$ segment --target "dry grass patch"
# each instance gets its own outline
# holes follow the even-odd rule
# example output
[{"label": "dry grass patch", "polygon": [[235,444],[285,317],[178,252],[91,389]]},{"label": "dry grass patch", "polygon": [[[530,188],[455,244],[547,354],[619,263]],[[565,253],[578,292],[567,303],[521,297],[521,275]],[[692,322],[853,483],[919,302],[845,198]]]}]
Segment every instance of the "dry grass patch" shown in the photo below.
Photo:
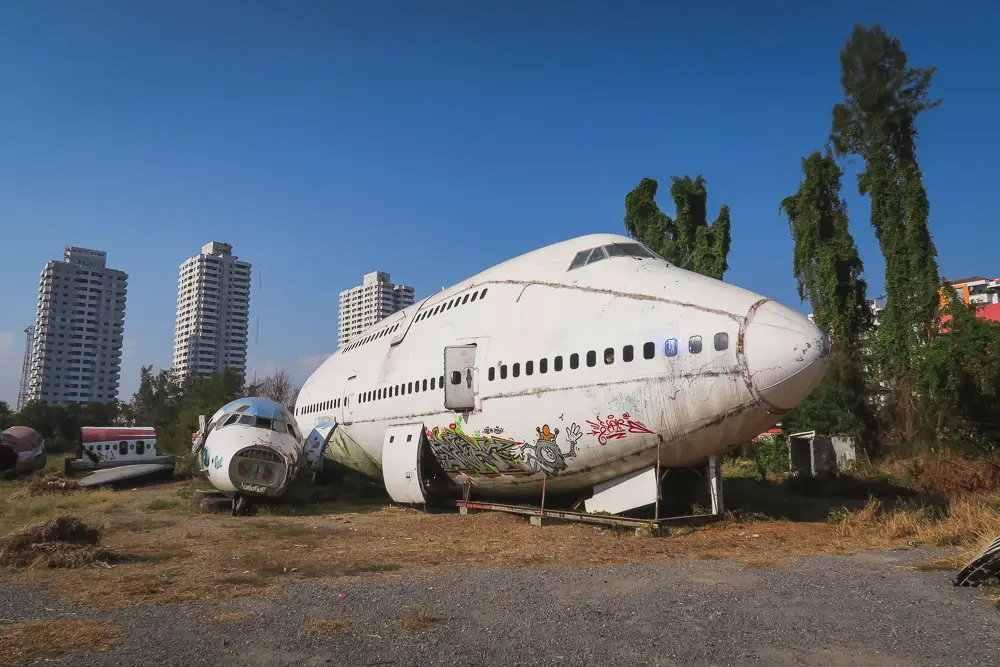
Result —
[{"label": "dry grass patch", "polygon": [[317,619],[303,626],[302,633],[311,636],[325,636],[343,632],[346,628],[344,624],[338,621],[330,619]]},{"label": "dry grass patch", "polygon": [[108,566],[119,559],[114,553],[98,547],[100,531],[90,527],[75,517],[63,516],[48,522],[39,523],[11,533],[0,539],[0,567],[29,568],[77,568],[95,565]]},{"label": "dry grass patch", "polygon": [[419,631],[425,629],[440,619],[427,612],[422,611],[408,615],[401,619],[399,624],[402,629],[413,632]]},{"label": "dry grass patch", "polygon": [[219,624],[225,624],[243,621],[249,618],[250,614],[246,612],[225,612],[213,615],[210,619],[213,622]]},{"label": "dry grass patch", "polygon": [[[903,547],[909,539],[925,544],[947,544],[969,549],[970,554],[988,537],[1000,534],[1000,496],[969,495],[953,502],[947,512],[911,506],[897,511],[872,502],[859,511],[838,513],[839,520],[798,521],[750,520],[749,514],[678,535],[653,539],[591,525],[559,524],[538,528],[519,517],[492,512],[471,515],[435,514],[395,507],[348,514],[240,517],[201,515],[172,518],[168,509],[148,517],[143,511],[152,499],[173,497],[164,486],[113,495],[126,506],[122,513],[102,513],[101,547],[128,556],[128,561],[105,569],[45,571],[24,570],[7,575],[6,580],[46,587],[69,599],[104,610],[146,603],[156,604],[274,594],[287,583],[308,577],[383,576],[394,571],[443,571],[466,568],[559,567],[651,562],[665,558],[727,558],[755,567],[780,567],[798,556],[850,554],[868,550]],[[45,500],[100,499],[110,492],[82,492],[50,497]],[[40,499],[28,498],[13,504],[0,501],[0,519],[9,505],[30,506]],[[101,502],[79,515],[88,521],[108,505]]]},{"label": "dry grass patch", "polygon": [[871,549],[889,548],[904,539],[937,546],[953,546],[962,548],[962,554],[951,560],[959,567],[975,555],[989,539],[994,539],[1000,532],[1000,495],[973,494],[960,497],[944,507],[915,507],[907,509],[888,510],[878,501],[872,499],[863,510],[845,515],[836,525],[837,534],[840,538],[868,544]]},{"label": "dry grass patch", "polygon": [[6,666],[21,664],[30,660],[50,660],[68,656],[110,650],[120,642],[120,633],[117,628],[105,623],[87,620],[53,620],[51,621],[34,621],[0,625],[0,635],[3,639],[0,643],[0,665]]}]

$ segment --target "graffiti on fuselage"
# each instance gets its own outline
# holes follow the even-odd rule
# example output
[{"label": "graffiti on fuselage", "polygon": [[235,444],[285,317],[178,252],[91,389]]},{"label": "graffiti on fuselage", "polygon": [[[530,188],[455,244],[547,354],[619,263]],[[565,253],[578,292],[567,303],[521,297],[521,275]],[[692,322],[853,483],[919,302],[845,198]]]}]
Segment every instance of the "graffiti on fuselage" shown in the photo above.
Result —
[{"label": "graffiti on fuselage", "polygon": [[512,475],[530,473],[531,470],[521,464],[520,455],[524,443],[487,434],[467,435],[462,428],[462,421],[460,417],[457,421],[445,428],[435,427],[426,431],[432,452],[445,471],[449,473],[462,473],[474,475]]},{"label": "graffiti on fuselage", "polygon": [[555,474],[567,469],[566,458],[574,458],[576,454],[576,442],[571,440],[569,452],[563,454],[558,443],[559,429],[551,430],[547,424],[542,427],[536,428],[537,438],[534,444],[526,444],[522,449],[522,457],[526,466],[533,472],[544,472],[548,474]]},{"label": "graffiti on fuselage", "polygon": [[591,429],[590,435],[595,436],[601,446],[606,445],[610,440],[624,438],[628,434],[654,434],[651,430],[640,421],[632,419],[629,413],[623,413],[619,419],[613,415],[608,415],[606,420],[602,420],[600,416],[596,416],[596,421],[586,420]]},{"label": "graffiti on fuselage", "polygon": [[455,423],[443,428],[427,429],[427,436],[433,453],[446,472],[488,476],[493,475],[520,475],[540,473],[557,474],[567,468],[566,459],[577,456],[576,444],[582,434],[580,427],[574,423],[569,430],[570,450],[563,454],[558,443],[559,429],[551,430],[548,424],[536,428],[535,442],[522,442],[493,435],[500,429],[496,427],[490,428],[491,433],[465,434],[460,417]]}]

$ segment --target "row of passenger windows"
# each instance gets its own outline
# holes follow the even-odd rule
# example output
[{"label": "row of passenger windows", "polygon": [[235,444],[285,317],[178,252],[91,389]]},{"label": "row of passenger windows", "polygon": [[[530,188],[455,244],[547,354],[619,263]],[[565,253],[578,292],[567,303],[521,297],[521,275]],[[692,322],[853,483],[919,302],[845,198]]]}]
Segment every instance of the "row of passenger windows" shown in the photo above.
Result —
[{"label": "row of passenger windows", "polygon": [[[397,396],[436,390],[444,388],[444,376],[398,384],[364,392],[358,394],[356,399],[359,404],[392,398]],[[309,414],[324,410],[340,408],[344,403],[345,398],[337,398],[300,408],[297,414]]]},{"label": "row of passenger windows", "polygon": [[[444,376],[440,376],[363,392],[357,395],[358,404],[391,398],[396,396],[435,390],[444,386]],[[300,408],[296,414],[309,414],[328,409],[335,409],[341,407],[344,399],[337,398]],[[714,335],[714,350],[725,351],[729,345],[729,335],[723,331]],[[703,345],[701,336],[691,336],[688,340],[688,349],[691,354],[701,354]],[[665,341],[664,350],[667,357],[677,356],[679,349],[678,339],[670,338]],[[642,348],[643,358],[648,360],[656,357],[656,345],[652,342],[646,342]],[[632,344],[622,347],[621,358],[623,362],[633,362],[635,352]],[[604,365],[610,365],[615,363],[616,348],[609,347],[604,350]],[[597,366],[597,352],[592,350],[586,353],[586,366],[591,367]],[[562,356],[557,356],[552,359],[552,368],[556,373],[564,369],[564,360]],[[569,369],[579,369],[580,361],[578,352],[569,355]],[[549,371],[549,360],[544,358],[538,361],[538,372],[543,375]],[[535,371],[535,364],[532,359],[524,363],[524,375],[531,376]],[[520,377],[522,368],[520,363],[514,363],[510,368],[510,374],[514,377]],[[499,367],[499,379],[506,379],[508,375],[508,366],[502,363]],[[490,366],[487,373],[489,381],[495,381],[497,373],[497,367]],[[456,373],[455,385],[460,382],[460,374]]]},{"label": "row of passenger windows", "polygon": [[444,387],[444,376],[439,377],[419,380],[412,382],[403,383],[364,392],[358,394],[358,400],[359,404],[382,400],[392,398],[397,396],[436,390]]},{"label": "row of passenger windows", "polygon": [[145,445],[144,441],[140,440],[135,442],[120,441],[117,446],[110,443],[96,444],[90,444],[86,445],[86,449],[91,452],[98,451],[109,451],[113,449],[123,456],[127,454],[130,450],[135,452],[140,455],[144,453],[145,449]]},{"label": "row of passenger windows", "polygon": [[432,317],[453,307],[477,301],[477,297],[481,300],[487,295],[487,288],[483,288],[482,290],[465,294],[464,298],[460,295],[446,302],[439,304],[433,308],[418,315],[415,322],[419,322],[425,319]]},{"label": "row of passenger windows", "polygon": [[[714,347],[716,351],[725,351],[729,345],[729,335],[721,331],[714,336]],[[703,345],[701,336],[691,336],[688,341],[688,349],[691,354],[701,354]],[[667,357],[677,356],[679,348],[677,338],[670,338],[665,341],[664,352]],[[642,348],[643,359],[651,360],[656,356],[656,345],[652,342],[646,342]],[[621,360],[626,363],[634,361],[635,351],[632,345],[625,345],[621,352]],[[615,363],[616,350],[612,346],[604,350],[603,359],[605,366]],[[591,350],[586,353],[586,366],[591,367],[597,366],[597,351]],[[552,359],[552,368],[556,373],[564,369],[564,357],[557,356]],[[569,356],[569,368],[574,370],[580,367],[580,354],[574,353]],[[541,375],[549,371],[549,359],[543,358],[538,361],[537,370]],[[533,360],[524,362],[523,369],[525,376],[532,376],[535,371],[535,364]],[[515,378],[521,375],[522,367],[519,362],[511,365],[509,374]],[[502,363],[499,367],[499,379],[506,379],[508,375],[508,366]],[[487,380],[492,381],[496,380],[497,367],[489,367]]]},{"label": "row of passenger windows", "polygon": [[[476,301],[477,299],[481,300],[486,297],[487,288],[474,292],[465,294],[464,297],[460,295],[446,302],[444,302],[427,311],[420,313],[414,321],[416,323],[450,309],[453,307]],[[398,323],[390,327],[385,328],[347,346],[343,352],[347,352],[394,332],[398,329],[401,323]]]},{"label": "row of passenger windows", "polygon": [[397,330],[400,324],[398,323],[390,327],[385,328],[349,345],[345,350],[345,352],[349,351],[357,347],[382,337]]}]

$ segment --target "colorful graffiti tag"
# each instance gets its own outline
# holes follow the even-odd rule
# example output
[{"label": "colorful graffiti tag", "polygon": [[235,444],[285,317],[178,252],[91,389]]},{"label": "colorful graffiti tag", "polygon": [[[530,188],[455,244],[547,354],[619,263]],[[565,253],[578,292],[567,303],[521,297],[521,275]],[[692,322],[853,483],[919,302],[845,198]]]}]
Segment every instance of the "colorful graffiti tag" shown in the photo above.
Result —
[{"label": "colorful graffiti tag", "polygon": [[489,428],[489,433],[465,434],[460,417],[456,422],[444,428],[427,429],[426,433],[433,453],[446,472],[479,475],[522,475],[542,472],[555,474],[567,468],[566,459],[577,456],[576,444],[582,435],[579,425],[574,424],[569,428],[570,451],[562,453],[558,443],[559,429],[551,430],[548,424],[536,428],[536,441],[527,443],[493,435],[502,430],[498,427]]},{"label": "colorful graffiti tag", "polygon": [[212,463],[215,469],[218,469],[222,467],[224,460],[223,456],[215,456],[212,461]]},{"label": "colorful graffiti tag", "polygon": [[628,434],[651,434],[655,433],[641,422],[631,418],[629,413],[623,413],[620,418],[613,415],[608,415],[605,421],[599,415],[595,421],[586,420],[591,429],[589,434],[597,438],[600,445],[605,445],[611,440],[624,438]]},{"label": "colorful graffiti tag", "polygon": [[520,464],[520,452],[524,443],[491,435],[469,435],[463,432],[461,417],[456,422],[444,428],[435,427],[426,431],[427,437],[433,453],[445,471],[451,473],[463,473],[480,475],[523,474],[529,471]]}]

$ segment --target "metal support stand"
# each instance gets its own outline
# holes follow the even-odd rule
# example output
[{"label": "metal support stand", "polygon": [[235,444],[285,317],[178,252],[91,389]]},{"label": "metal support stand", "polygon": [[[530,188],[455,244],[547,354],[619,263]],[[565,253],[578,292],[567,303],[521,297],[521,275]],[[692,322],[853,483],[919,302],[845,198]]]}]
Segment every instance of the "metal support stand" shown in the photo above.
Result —
[{"label": "metal support stand", "polygon": [[542,494],[540,512],[540,517],[544,519],[545,513],[545,500],[547,484],[547,473],[543,473],[543,477]]},{"label": "metal support stand", "polygon": [[659,512],[661,489],[661,454],[662,438],[658,436],[657,449],[657,453],[655,469],[655,476],[656,480],[655,485],[655,498],[654,521],[659,521]]},{"label": "metal support stand", "polygon": [[722,459],[721,455],[713,455],[709,457],[709,480],[712,510],[713,515],[721,516],[724,511],[723,484],[722,483]]}]

